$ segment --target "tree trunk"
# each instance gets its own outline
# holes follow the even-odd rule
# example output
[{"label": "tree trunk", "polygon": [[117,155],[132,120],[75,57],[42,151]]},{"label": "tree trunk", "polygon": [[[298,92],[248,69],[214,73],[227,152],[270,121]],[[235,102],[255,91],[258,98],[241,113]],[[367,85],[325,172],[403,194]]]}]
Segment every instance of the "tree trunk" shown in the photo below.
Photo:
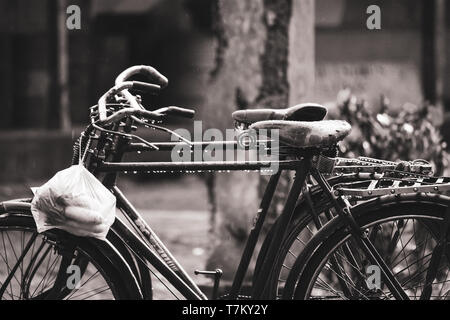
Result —
[{"label": "tree trunk", "polygon": [[444,0],[437,0],[435,9],[436,13],[435,28],[434,27],[435,32],[434,57],[436,61],[435,65],[436,71],[435,70],[436,94],[436,99],[435,104],[439,109],[442,114],[444,110],[444,84],[446,64],[446,4]]},{"label": "tree trunk", "polygon": [[[254,0],[250,1],[234,0],[216,0],[215,17],[217,39],[216,62],[215,68],[211,72],[210,84],[206,96],[206,104],[202,116],[206,126],[223,130],[234,127],[230,114],[237,109],[254,108],[282,108],[302,102],[311,97],[314,80],[314,0]],[[268,178],[257,173],[234,172],[236,173],[217,173],[214,180],[214,194],[217,211],[217,217],[214,248],[208,262],[207,268],[223,268],[225,280],[231,280],[236,269],[253,220],[258,208],[261,195]],[[285,178],[280,185],[276,196],[272,204],[271,217],[275,217],[282,207],[290,180]]]}]

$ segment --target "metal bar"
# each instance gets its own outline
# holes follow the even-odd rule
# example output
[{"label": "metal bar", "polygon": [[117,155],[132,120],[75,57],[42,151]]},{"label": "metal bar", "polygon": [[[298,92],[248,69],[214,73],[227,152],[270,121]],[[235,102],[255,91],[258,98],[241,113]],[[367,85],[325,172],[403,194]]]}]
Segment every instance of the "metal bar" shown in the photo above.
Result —
[{"label": "metal bar", "polygon": [[156,234],[145,221],[131,203],[125,197],[118,187],[113,187],[112,190],[118,201],[118,206],[123,209],[135,223],[145,238],[161,257],[172,269],[183,280],[200,296],[205,299],[207,298],[187,273]]},{"label": "metal bar", "polygon": [[110,172],[114,171],[119,172],[124,172],[128,171],[135,172],[162,171],[206,171],[210,170],[212,171],[227,170],[234,171],[253,170],[270,169],[271,167],[276,165],[280,170],[293,170],[298,168],[301,162],[300,160],[285,160],[281,161],[258,161],[236,162],[205,162],[126,162],[117,163],[113,162],[104,162],[100,164],[97,170],[99,172]]},{"label": "metal bar", "polygon": [[383,165],[355,165],[347,166],[349,165],[346,165],[342,166],[335,166],[333,173],[351,173],[358,172],[375,173],[379,173],[391,170],[394,170],[396,166],[387,165],[381,166]]},{"label": "metal bar", "polygon": [[430,299],[432,292],[432,285],[437,275],[439,266],[442,258],[444,258],[447,247],[447,236],[450,223],[450,207],[447,207],[445,214],[444,220],[440,228],[440,237],[439,242],[434,249],[432,255],[430,262],[428,266],[428,270],[426,275],[424,287],[419,300],[426,300]]},{"label": "metal bar", "polygon": [[336,254],[332,254],[330,258],[331,262],[331,270],[333,270],[336,274],[339,282],[342,288],[344,295],[350,299],[351,299],[352,295],[351,291],[345,280],[345,276],[342,271],[346,272],[345,271],[345,270],[342,266],[341,260],[336,257]]},{"label": "metal bar", "polygon": [[278,221],[275,227],[274,235],[262,265],[260,273],[258,275],[256,283],[253,289],[253,298],[258,299],[264,294],[264,290],[266,287],[267,279],[270,275],[270,272],[274,261],[279,251],[280,246],[285,236],[285,233],[293,215],[296,204],[312,165],[311,158],[307,158],[302,161],[302,165],[296,169],[296,176],[286,200],[285,205]]},{"label": "metal bar", "polygon": [[386,285],[395,297],[400,300],[409,300],[409,298],[375,247],[370,240],[366,237],[364,232],[353,217],[347,199],[340,199],[332,193],[332,188],[324,177],[318,171],[314,170],[311,172],[318,183],[334,203],[339,215],[350,228],[350,232],[360,248],[371,262],[381,268],[382,273],[386,280]]},{"label": "metal bar", "polygon": [[281,172],[280,170],[276,175],[272,175],[265,190],[261,203],[256,216],[254,225],[251,230],[238,267],[234,278],[230,293],[230,299],[236,299],[240,292],[245,275],[248,269],[249,264],[255,248],[263,225],[274,194],[280,178]]},{"label": "metal bar", "polygon": [[35,241],[39,233],[35,232],[30,238],[22,253],[14,266],[10,271],[9,275],[8,276],[4,281],[2,286],[0,289],[0,298],[2,297],[7,287],[14,276],[15,273],[24,259],[34,241]]},{"label": "metal bar", "polygon": [[0,203],[0,213],[17,212],[27,211],[30,210],[30,203],[28,202],[23,202],[16,200],[12,200],[10,201],[5,201]]},{"label": "metal bar", "polygon": [[354,237],[358,244],[359,243],[360,247],[368,257],[371,262],[379,266],[385,278],[387,286],[393,295],[399,300],[409,300],[409,297],[403,289],[401,285],[392,272],[378,251],[372,243],[368,238],[363,238],[355,234]]},{"label": "metal bar", "polygon": [[[192,147],[199,147],[206,148],[207,146],[220,147],[218,146],[229,147],[234,147],[234,149],[241,148],[245,147],[239,145],[237,141],[192,141],[191,144]],[[154,142],[153,144],[158,147],[159,151],[172,151],[173,148],[178,147],[188,147],[189,145],[185,142]],[[131,143],[125,148],[125,152],[132,152],[139,151],[143,152],[150,151],[156,151],[143,143]],[[258,140],[255,145],[257,146],[271,143],[273,140]]]},{"label": "metal bar", "polygon": [[112,230],[128,244],[132,248],[138,252],[147,261],[179,291],[185,298],[195,300],[203,300],[207,298],[204,295],[200,296],[176,274],[173,270],[169,268],[163,260],[153,252],[150,249],[146,243],[133,232],[117,217]]},{"label": "metal bar", "polygon": [[57,274],[55,281],[54,279],[53,287],[46,292],[42,292],[42,294],[39,298],[39,300],[43,299],[48,300],[56,300],[64,298],[60,295],[67,283],[68,273],[67,274],[68,268],[72,262],[73,257],[75,252],[75,244],[70,244],[70,248],[63,248],[64,251],[68,250],[62,254],[62,257]]},{"label": "metal bar", "polygon": [[388,188],[366,189],[337,188],[336,189],[339,193],[340,196],[347,196],[362,199],[377,197],[385,195],[390,195],[412,193],[444,193],[450,191],[450,182],[445,184],[441,184],[419,186],[397,187],[393,186]]},{"label": "metal bar", "polygon": [[305,201],[307,205],[310,212],[310,214],[317,229],[318,231],[322,226],[322,224],[320,220],[319,215],[316,210],[311,194],[309,186],[306,186],[305,190],[304,190],[303,194],[305,198]]}]

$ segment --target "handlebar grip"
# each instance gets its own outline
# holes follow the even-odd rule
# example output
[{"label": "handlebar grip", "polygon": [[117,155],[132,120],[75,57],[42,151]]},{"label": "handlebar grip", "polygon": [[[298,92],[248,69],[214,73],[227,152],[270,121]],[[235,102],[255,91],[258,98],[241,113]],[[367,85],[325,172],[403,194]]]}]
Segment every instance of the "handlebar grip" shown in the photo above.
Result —
[{"label": "handlebar grip", "polygon": [[195,115],[195,110],[178,107],[172,106],[170,107],[168,107],[162,112],[167,115],[182,117],[185,118],[193,118]]},{"label": "handlebar grip", "polygon": [[116,85],[128,80],[131,76],[139,74],[145,76],[151,81],[154,82],[162,88],[165,88],[168,84],[168,79],[154,68],[149,66],[143,65],[137,65],[139,66],[134,66],[127,69],[120,74],[116,79]]},{"label": "handlebar grip", "polygon": [[157,94],[161,90],[161,86],[153,84],[137,81],[132,81],[133,85],[132,89],[134,89],[138,91],[151,93],[152,94]]}]

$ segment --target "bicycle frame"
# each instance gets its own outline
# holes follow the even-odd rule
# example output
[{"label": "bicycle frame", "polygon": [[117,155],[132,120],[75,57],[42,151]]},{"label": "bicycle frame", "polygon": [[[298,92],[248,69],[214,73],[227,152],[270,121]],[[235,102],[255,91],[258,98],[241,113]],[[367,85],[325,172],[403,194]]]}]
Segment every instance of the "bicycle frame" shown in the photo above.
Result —
[{"label": "bicycle frame", "polygon": [[[244,161],[232,162],[220,161],[198,162],[122,162],[123,155],[130,152],[161,151],[170,151],[181,145],[204,148],[211,145],[239,147],[237,141],[190,142],[169,129],[155,125],[155,117],[144,120],[132,116],[136,110],[126,109],[120,114],[113,114],[111,119],[107,118],[107,97],[133,86],[132,82],[119,84],[99,100],[98,112],[91,107],[91,125],[87,129],[89,141],[82,156],[83,151],[82,140],[78,151],[83,163],[112,193],[116,197],[117,208],[121,210],[131,227],[117,217],[110,231],[135,257],[145,264],[149,263],[179,291],[185,298],[195,300],[206,300],[206,296],[162,242],[157,235],[116,185],[117,172],[167,172],[190,171],[208,172],[219,171],[269,170],[275,165],[276,171],[272,174],[263,196],[238,266],[228,298],[238,300],[240,291],[272,200],[281,175],[286,170],[295,171],[296,175],[286,199],[284,207],[275,227],[271,240],[252,292],[252,298],[262,298],[265,288],[265,280],[270,275],[272,262],[276,259],[279,247],[283,242],[287,228],[293,217],[298,200],[307,179],[311,174],[323,191],[329,198],[337,212],[337,218],[344,221],[359,246],[371,262],[379,266],[390,290],[397,299],[408,299],[408,297],[372,243],[357,224],[351,213],[352,206],[349,201],[350,197],[370,198],[384,195],[387,188],[379,188],[374,184],[347,184],[348,188],[333,189],[318,167],[330,168],[326,158],[322,164],[319,156],[324,150],[319,149],[295,150],[291,155],[294,159],[281,158],[275,161]],[[366,158],[362,160],[349,160],[337,173],[355,172],[368,174],[366,180],[370,180],[385,169],[396,171],[396,163]],[[131,134],[136,122],[144,126],[174,134],[183,142],[166,142],[152,143]],[[428,186],[406,185],[400,189],[399,184],[394,184],[390,190],[404,192],[427,192],[440,191],[436,183],[445,183],[444,191],[450,189],[450,181],[430,181]],[[155,74],[156,70],[140,67],[125,72],[115,81],[120,83],[133,74],[145,70],[150,74]],[[141,110],[140,103],[126,90],[123,95],[136,109]],[[56,288],[60,287],[68,260],[64,260],[59,275]],[[306,192],[307,204],[314,216],[314,207]],[[450,217],[442,227],[445,231],[450,222]],[[143,143],[131,143],[132,138],[136,138]],[[255,141],[258,146],[271,141]],[[90,145],[91,139],[97,143],[92,150]],[[126,104],[118,103],[117,108],[124,108]],[[101,135],[91,135],[96,129]],[[101,128],[101,123],[110,129]],[[411,176],[423,174],[415,172]],[[313,221],[319,226],[321,221]],[[141,115],[145,110],[135,114]],[[163,114],[153,113],[157,115],[163,117]],[[147,116],[152,112],[146,111]],[[130,274],[134,273],[130,267]],[[439,250],[445,250],[445,246]]]},{"label": "bicycle frame", "polygon": [[[117,197],[117,207],[137,225],[141,234],[146,241],[141,238],[118,218],[112,229],[127,245],[138,256],[148,262],[174,286],[183,296],[189,299],[206,299],[205,295],[183,269],[170,252],[159,239],[156,234],[145,222],[139,213],[126,198],[117,186],[111,186],[110,190]],[[236,298],[240,290],[264,222],[268,210],[281,174],[283,170],[297,170],[297,175],[282,215],[286,225],[288,224],[298,197],[305,182],[310,165],[311,156],[301,160],[288,160],[279,162],[280,170],[270,178],[255,219],[255,223],[248,239],[235,276],[229,298]],[[180,170],[180,167],[203,171],[210,170],[253,170],[264,169],[269,163],[185,163],[181,164],[173,163],[105,163],[97,168],[97,173],[106,172],[129,171],[146,172],[150,170]],[[276,249],[283,239],[281,237],[273,241],[271,257],[276,253]],[[152,251],[149,245],[157,250],[158,254]]]},{"label": "bicycle frame", "polygon": [[[154,232],[115,184],[118,172],[166,172],[189,171],[209,172],[223,170],[227,171],[264,170],[272,166],[275,161],[216,162],[122,162],[123,155],[128,152],[163,150],[168,151],[187,142],[137,143],[131,143],[129,137],[119,137],[115,148],[109,158],[100,158],[91,150],[86,162],[87,167],[96,175],[104,174],[103,183],[117,197],[117,205],[136,228],[139,236],[118,219],[112,228],[134,254],[143,261],[147,261],[175,287],[183,296],[189,299],[206,299],[205,295],[177,261]],[[277,229],[266,254],[262,267],[257,279],[265,279],[270,273],[271,267],[270,263],[276,256],[279,247],[284,239],[284,232],[292,218],[297,201],[314,162],[316,168],[314,177],[318,181],[322,188],[333,200],[341,218],[345,219],[353,229],[355,236],[358,236],[358,226],[352,226],[351,214],[342,214],[347,208],[345,204],[333,197],[332,191],[326,181],[317,168],[322,165],[318,156],[322,150],[315,149],[302,152],[295,160],[281,159],[275,162],[279,169],[271,178],[264,194],[251,231],[239,263],[228,298],[237,299],[252,256],[254,252],[266,215],[281,174],[285,170],[296,170],[296,178],[292,185],[282,213],[276,226]],[[388,170],[395,170],[395,163],[381,161],[375,165],[361,165],[357,171],[362,174],[367,173],[369,178],[373,179],[383,166]],[[374,262],[378,264],[376,249],[364,239],[359,243],[372,258]],[[258,299],[264,292],[265,287],[263,281],[257,281],[251,296]],[[237,141],[217,141],[212,144],[237,147]],[[207,147],[212,142],[192,142],[191,147]],[[103,147],[107,140],[100,135],[97,146]],[[359,166],[351,161],[343,166],[343,168]],[[390,288],[397,292],[401,289],[394,283]],[[392,274],[386,270],[385,277],[392,279]],[[370,163],[373,159],[364,159],[363,163]],[[402,295],[398,292],[397,298]]]},{"label": "bicycle frame", "polygon": [[[153,231],[144,220],[115,184],[117,172],[122,171],[145,171],[154,170],[158,171],[169,170],[197,170],[201,171],[216,170],[262,170],[273,163],[268,162],[240,163],[198,163],[190,162],[181,164],[144,162],[132,163],[123,163],[119,161],[123,154],[114,155],[112,162],[102,161],[95,163],[95,156],[86,162],[96,174],[106,173],[103,182],[117,198],[117,206],[132,223],[135,228],[135,232],[117,217],[111,230],[134,255],[136,259],[140,259],[144,263],[148,262],[172,284],[185,298],[199,300],[207,299],[205,295],[183,269]],[[265,257],[265,261],[271,262],[276,256],[278,249],[284,238],[284,231],[292,218],[298,199],[306,180],[307,176],[311,173],[323,190],[336,201],[335,208],[342,208],[346,206],[341,203],[340,195],[334,193],[326,180],[317,169],[317,153],[315,151],[308,153],[304,153],[300,160],[278,160],[279,170],[270,179],[263,197],[238,267],[233,282],[228,298],[237,300],[251,258],[253,254],[271,201],[282,171],[287,170],[295,170],[297,174],[286,201],[285,206],[276,227],[275,237],[271,240],[269,249]],[[366,248],[374,263],[382,265],[376,254],[376,250],[367,240],[362,238],[361,245]],[[262,281],[257,283],[253,289],[253,298],[258,298],[263,293],[264,285]],[[270,263],[264,263],[263,267],[258,275],[258,279],[265,279],[270,272]],[[392,284],[390,289],[395,292],[397,297],[402,298],[401,287],[396,290],[397,284]],[[358,226],[353,226],[350,219],[348,225],[354,228],[355,238],[359,236]],[[393,278],[389,270],[382,272],[389,279]],[[374,174],[370,173],[365,179],[373,179]],[[234,142],[222,142],[225,144]],[[156,249],[156,254],[152,249]]]},{"label": "bicycle frame", "polygon": [[[317,149],[303,152],[302,156],[291,160],[282,159],[274,161],[216,162],[121,162],[124,154],[130,152],[155,151],[155,147],[161,151],[168,151],[187,142],[164,142],[148,144],[144,143],[131,143],[129,138],[120,136],[111,155],[107,158],[100,159],[91,148],[85,162],[86,167],[96,175],[106,174],[102,180],[104,185],[117,197],[117,206],[136,229],[138,235],[118,218],[112,229],[127,245],[130,250],[142,261],[148,261],[162,275],[185,297],[189,299],[206,299],[205,295],[199,288],[166,247],[151,228],[115,184],[118,172],[152,172],[198,171],[202,172],[223,170],[228,171],[259,170],[265,170],[275,164],[279,170],[272,175],[268,184],[255,219],[255,224],[246,245],[234,279],[230,296],[232,298],[237,298],[254,251],[268,210],[281,174],[285,170],[295,170],[297,175],[282,215],[287,226],[292,215],[297,199],[306,180],[313,156],[321,152]],[[219,141],[212,144],[236,149],[238,145],[236,141]],[[283,239],[278,237],[270,250],[272,256],[276,255],[276,250]],[[192,142],[190,147],[206,148],[212,142]],[[101,149],[106,143],[106,138],[101,134],[97,140],[97,148]],[[257,144],[267,143],[267,140],[260,140]],[[267,273],[270,269],[263,271]],[[152,249],[156,250],[156,254]]]}]

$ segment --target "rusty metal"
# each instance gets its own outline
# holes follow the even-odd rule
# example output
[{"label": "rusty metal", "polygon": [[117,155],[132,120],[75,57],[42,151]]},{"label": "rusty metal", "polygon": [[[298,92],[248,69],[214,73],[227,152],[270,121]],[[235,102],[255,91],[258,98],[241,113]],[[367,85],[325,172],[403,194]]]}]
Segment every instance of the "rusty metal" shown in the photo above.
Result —
[{"label": "rusty metal", "polygon": [[361,181],[338,184],[333,187],[334,192],[339,196],[346,197],[357,200],[363,200],[386,195],[417,194],[423,193],[440,194],[445,194],[450,192],[450,177],[406,178],[399,178],[399,179],[387,177],[375,180]]}]

